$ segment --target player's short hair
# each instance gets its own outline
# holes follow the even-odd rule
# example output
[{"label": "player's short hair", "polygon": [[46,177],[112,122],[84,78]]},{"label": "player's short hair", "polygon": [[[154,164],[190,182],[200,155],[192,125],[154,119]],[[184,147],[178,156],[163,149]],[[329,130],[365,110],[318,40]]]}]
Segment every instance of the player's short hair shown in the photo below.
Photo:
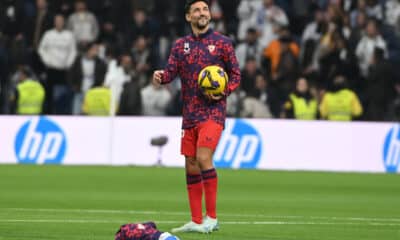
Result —
[{"label": "player's short hair", "polygon": [[190,10],[191,5],[197,2],[202,1],[206,3],[207,5],[211,5],[210,4],[209,0],[187,0],[185,6],[185,13],[188,13]]}]

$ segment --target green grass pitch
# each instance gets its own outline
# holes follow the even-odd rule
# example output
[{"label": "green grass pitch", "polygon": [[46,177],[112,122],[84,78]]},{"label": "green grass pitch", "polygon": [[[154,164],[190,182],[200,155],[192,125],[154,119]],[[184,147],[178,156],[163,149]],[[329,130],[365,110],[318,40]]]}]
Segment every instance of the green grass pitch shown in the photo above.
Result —
[{"label": "green grass pitch", "polygon": [[[0,240],[111,240],[119,226],[123,223],[151,220],[155,221],[160,229],[166,231],[189,220],[189,214],[183,169],[122,167],[77,167],[0,165]],[[400,240],[400,175],[366,174],[353,174],[228,170],[218,170],[219,180],[218,211],[221,230],[208,235],[196,234],[178,234],[182,240],[199,240],[206,239],[231,240]]]}]

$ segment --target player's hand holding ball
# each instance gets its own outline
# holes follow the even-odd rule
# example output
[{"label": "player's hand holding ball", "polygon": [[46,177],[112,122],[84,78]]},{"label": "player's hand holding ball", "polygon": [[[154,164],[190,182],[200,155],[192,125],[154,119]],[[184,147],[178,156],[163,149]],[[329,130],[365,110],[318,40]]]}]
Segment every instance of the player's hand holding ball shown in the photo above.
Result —
[{"label": "player's hand holding ball", "polygon": [[216,95],[209,93],[204,93],[205,96],[210,100],[217,101],[223,98],[224,96],[224,94],[223,93],[218,95]]}]

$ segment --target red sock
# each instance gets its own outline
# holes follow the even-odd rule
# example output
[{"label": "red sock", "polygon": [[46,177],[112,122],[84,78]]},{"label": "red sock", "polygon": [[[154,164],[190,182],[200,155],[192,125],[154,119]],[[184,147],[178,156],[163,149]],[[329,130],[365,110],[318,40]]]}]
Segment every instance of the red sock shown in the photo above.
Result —
[{"label": "red sock", "polygon": [[187,182],[187,186],[189,201],[191,211],[192,221],[196,223],[201,224],[202,222],[202,198],[203,188],[202,179],[200,174],[196,175],[191,175],[187,174],[186,176]]},{"label": "red sock", "polygon": [[202,176],[205,193],[206,212],[208,216],[212,218],[216,218],[216,206],[217,190],[218,180],[217,173],[215,169],[209,169],[211,170],[202,171]]}]

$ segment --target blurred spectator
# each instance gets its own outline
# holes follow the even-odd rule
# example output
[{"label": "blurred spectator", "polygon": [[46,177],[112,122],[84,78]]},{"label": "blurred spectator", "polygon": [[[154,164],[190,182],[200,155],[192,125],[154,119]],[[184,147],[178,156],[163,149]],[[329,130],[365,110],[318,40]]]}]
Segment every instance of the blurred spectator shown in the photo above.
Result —
[{"label": "blurred spectator", "polygon": [[357,45],[363,36],[365,35],[365,31],[368,18],[366,13],[364,12],[360,12],[357,16],[355,24],[352,28],[352,29],[349,40],[349,45],[351,49],[353,49],[354,52],[357,46]]},{"label": "blurred spectator", "polygon": [[[386,24],[392,29],[393,29],[396,34],[397,38],[398,37],[400,36],[400,1],[398,0],[388,0],[386,3],[386,8],[385,6],[386,12]],[[397,44],[399,40],[397,39],[395,41]]]},{"label": "blurred spectator", "polygon": [[120,103],[120,98],[123,88],[124,84],[131,81],[136,75],[134,68],[132,57],[128,53],[124,53],[119,57],[118,61],[113,60],[109,63],[108,70],[106,74],[104,85],[110,88],[112,95],[110,110],[110,115],[115,115],[118,107]]},{"label": "blurred spectator", "polygon": [[62,15],[65,17],[67,17],[71,15],[73,11],[73,8],[74,0],[51,0],[50,7],[51,11]]},{"label": "blurred spectator", "polygon": [[54,15],[48,7],[47,0],[36,0],[36,8],[35,15],[26,19],[25,23],[28,27],[24,27],[27,43],[27,45],[31,47],[35,50],[37,50],[41,39],[44,33],[52,28],[53,24]]},{"label": "blurred spectator", "polygon": [[291,2],[291,13],[289,16],[290,21],[291,25],[291,32],[296,35],[301,35],[302,32],[307,23],[310,19],[311,13],[311,11],[314,6],[314,5],[313,1],[305,0],[296,0]]},{"label": "blurred spectator", "polygon": [[251,58],[255,58],[258,67],[260,67],[261,57],[261,50],[262,52],[261,46],[258,41],[257,31],[253,28],[249,28],[247,31],[246,40],[238,45],[237,44],[236,51],[236,57],[237,57],[240,69],[243,70],[248,59]]},{"label": "blurred spectator", "polygon": [[266,105],[272,114],[275,118],[279,117],[279,116],[281,109],[282,102],[283,102],[278,93],[277,89],[272,86],[267,79],[264,74],[258,74],[256,78],[255,90],[251,95],[255,96],[257,98]]},{"label": "blurred spectator", "polygon": [[366,107],[365,116],[367,120],[374,121],[383,121],[387,112],[389,104],[393,100],[394,94],[394,73],[391,65],[384,57],[384,51],[379,48],[375,48],[371,61],[371,65],[369,71],[366,84],[366,89],[365,96],[367,100]]},{"label": "blurred spectator", "polygon": [[300,62],[304,73],[308,74],[314,71],[313,66],[313,59],[314,55],[319,43],[322,36],[327,30],[328,25],[324,16],[322,9],[317,9],[314,14],[314,21],[313,21],[306,25],[302,35],[301,52]]},{"label": "blurred spectator", "polygon": [[244,41],[246,38],[248,29],[256,27],[257,17],[258,11],[262,8],[263,4],[263,0],[242,0],[239,5],[237,9],[237,15],[239,19],[238,29],[237,32],[237,36],[239,41]]},{"label": "blurred spectator", "polygon": [[341,6],[344,11],[348,13],[349,13],[357,7],[357,0],[342,0],[341,2]]},{"label": "blurred spectator", "polygon": [[[348,16],[347,12],[345,12],[340,3],[342,1],[332,1],[328,6],[326,9],[326,20],[330,23],[334,24],[339,31],[340,33],[345,24],[345,22],[348,22],[347,25],[351,26],[350,20],[350,16],[349,19],[344,19]],[[344,34],[343,31],[342,34]]]},{"label": "blurred spectator", "polygon": [[267,92],[268,88],[266,80],[262,74],[258,74],[256,78],[255,87],[254,91],[244,97],[242,104],[243,104],[242,109],[240,113],[240,117],[249,118],[272,118],[273,116],[267,103],[271,99],[267,99],[270,97]]},{"label": "blurred spectator", "polygon": [[23,6],[21,1],[15,0],[2,0],[0,3],[0,33],[5,36],[11,41],[22,38],[24,18]]},{"label": "blurred spectator", "polygon": [[38,53],[38,48],[41,40],[45,32],[49,30],[53,27],[54,21],[54,16],[53,12],[49,9],[47,0],[36,0],[35,10],[36,10],[32,16],[27,16],[24,25],[25,25],[24,32],[29,53],[30,57],[31,64],[36,73],[41,74],[45,71],[44,63],[42,62]]},{"label": "blurred spectator", "polygon": [[296,85],[296,90],[289,95],[289,97],[285,103],[283,111],[281,117],[284,118],[303,120],[313,120],[317,119],[318,113],[318,106],[317,99],[311,94],[308,81],[306,78],[301,77],[297,80]]},{"label": "blurred spectator", "polygon": [[125,24],[129,18],[129,16],[132,6],[132,0],[120,0],[116,1],[110,0],[87,0],[88,9],[90,9],[96,17],[99,24],[100,25],[104,27],[105,24],[111,24],[115,28],[117,32],[122,30],[121,28],[123,24]]},{"label": "blurred spectator", "polygon": [[368,16],[379,20],[382,21],[384,16],[384,1],[378,0],[367,0],[367,7],[366,9]]},{"label": "blurred spectator", "polygon": [[26,59],[26,45],[25,38],[23,33],[24,27],[24,20],[25,16],[22,2],[18,0],[5,0],[0,2],[0,35],[3,39],[5,46],[8,51],[8,56],[12,67],[16,66],[16,65],[25,63]]},{"label": "blurred spectator", "polygon": [[126,82],[123,87],[123,90],[121,94],[120,101],[117,114],[122,116],[135,115],[141,115],[143,106],[142,102],[141,89],[138,79],[136,77],[132,77],[130,81]]},{"label": "blurred spectator", "polygon": [[338,74],[342,74],[352,81],[351,84],[352,84],[358,80],[354,73],[358,73],[357,60],[352,51],[349,50],[345,39],[341,33],[335,28],[330,31],[324,35],[317,50],[316,55],[319,67],[319,76],[318,87],[324,89],[329,88],[332,84],[333,78]]},{"label": "blurred spectator", "polygon": [[[184,12],[185,0],[166,0],[157,2],[153,14],[153,20],[148,23],[154,33],[145,39],[147,39],[147,44],[151,50],[153,54],[153,68],[159,68],[163,66],[167,63],[170,49],[174,39],[184,34],[185,30],[186,23],[185,19],[181,17]],[[153,34],[156,32],[158,34]]]},{"label": "blurred spectator", "polygon": [[285,28],[280,31],[280,38],[272,41],[270,45],[264,50],[264,56],[269,64],[266,64],[266,68],[271,77],[271,84],[278,89],[282,98],[286,98],[286,96],[293,90],[294,83],[298,76],[300,71],[298,60],[299,48],[297,44],[291,37],[287,29]]},{"label": "blurred spectator", "polygon": [[67,71],[73,63],[77,55],[76,44],[73,34],[68,30],[64,30],[64,17],[61,15],[56,15],[54,19],[54,29],[46,31],[40,43],[38,52],[47,69],[46,71],[47,75],[45,80],[46,96],[48,107],[47,113],[52,114],[71,114],[71,92],[68,86],[66,76]]},{"label": "blurred spectator", "polygon": [[130,44],[136,41],[136,40],[139,36],[143,36],[150,39],[154,36],[155,32],[155,30],[151,25],[150,21],[146,12],[144,9],[139,9],[135,8],[132,12],[131,18],[128,21],[124,27],[124,32],[126,39],[127,47],[130,48]]},{"label": "blurred spectator", "polygon": [[149,12],[153,10],[157,4],[158,1],[156,0],[131,0],[134,8],[138,9],[142,9]]},{"label": "blurred spectator", "polygon": [[247,96],[248,95],[255,90],[255,84],[257,75],[261,73],[260,69],[257,67],[257,63],[255,58],[254,57],[250,57],[246,59],[246,62],[244,68],[241,73],[242,78],[240,87],[244,92]]},{"label": "blurred spectator", "polygon": [[314,14],[314,20],[306,25],[302,34],[302,40],[303,44],[310,40],[313,41],[319,41],[326,28],[326,23],[324,15],[324,13],[321,9],[317,9]]},{"label": "blurred spectator", "polygon": [[99,86],[103,84],[107,68],[106,64],[98,57],[98,45],[94,43],[90,43],[86,48],[84,53],[79,57],[76,60],[69,71],[68,76],[68,81],[72,88],[74,92],[72,113],[76,115],[81,113],[81,109],[83,98],[88,90],[94,86]]},{"label": "blurred spectator", "polygon": [[338,3],[333,2],[329,4],[326,10],[326,19],[329,24],[333,26],[330,26],[331,29],[342,33],[343,35],[342,29],[344,25],[344,19],[346,14],[345,13]]},{"label": "blurred spectator", "polygon": [[350,23],[350,18],[348,14],[344,13],[343,18],[343,25],[341,27],[341,33],[346,40],[346,41],[350,38],[352,29]]},{"label": "blurred spectator", "polygon": [[45,97],[45,91],[42,85],[38,81],[33,79],[32,72],[27,66],[23,66],[18,69],[17,73],[18,77],[18,82],[13,96],[12,97],[11,102],[15,109],[11,112],[18,114],[23,115],[34,115],[42,113],[43,105]]},{"label": "blurred spectator", "polygon": [[383,6],[384,1],[378,0],[358,0],[357,3],[357,7],[351,11],[350,16],[351,22],[351,26],[354,26],[357,16],[360,12],[365,12],[369,18],[373,18],[381,20],[383,20],[384,12],[384,4]]},{"label": "blurred spectator", "polygon": [[151,82],[148,85],[141,90],[141,94],[143,106],[143,114],[147,116],[162,116],[166,115],[168,104],[171,100],[172,97],[170,92],[163,86],[154,84],[155,83]]},{"label": "blurred spectator", "polygon": [[353,10],[350,14],[350,18],[351,26],[354,27],[356,23],[358,15],[362,12],[365,12],[366,14],[369,18],[373,18],[381,20],[383,19],[383,4],[381,7],[381,4],[376,0],[358,0],[356,9]]},{"label": "blurred spectator", "polygon": [[108,87],[102,86],[101,84],[99,85],[95,85],[90,89],[86,92],[83,103],[82,108],[82,112],[87,115],[94,116],[106,116],[110,115],[111,91]]},{"label": "blurred spectator", "polygon": [[356,54],[358,58],[359,66],[363,77],[366,78],[368,73],[368,69],[370,65],[370,60],[372,59],[373,53],[375,48],[378,47],[384,50],[386,57],[386,50],[387,52],[386,43],[380,33],[377,25],[377,21],[373,19],[369,19],[367,23],[366,28],[366,35],[363,36],[357,46],[356,50]]},{"label": "blurred spectator", "polygon": [[186,0],[164,0],[162,1],[158,1],[155,7],[153,14],[157,21],[160,25],[160,32],[161,36],[175,39],[178,36],[184,35],[186,22],[184,18],[180,17],[184,14],[184,8]]},{"label": "blurred spectator", "polygon": [[210,26],[211,27],[215,30],[223,34],[226,34],[226,28],[224,18],[224,13],[222,10],[218,0],[210,0],[210,4],[211,20],[212,18]]},{"label": "blurred spectator", "polygon": [[274,40],[264,49],[263,56],[265,58],[269,61],[269,68],[267,71],[271,74],[272,78],[276,79],[278,74],[279,68],[284,66],[278,66],[283,64],[281,63],[287,60],[281,58],[288,54],[292,56],[293,60],[298,58],[299,53],[300,49],[296,42],[292,38],[288,29],[286,28],[282,28],[279,33],[279,39]]},{"label": "blurred spectator", "polygon": [[[236,35],[237,35],[238,27],[238,18],[236,14],[238,7],[241,2],[241,0],[232,0],[228,1],[224,0],[218,0],[218,2],[220,6],[223,13],[223,19],[226,30],[226,34],[235,40],[237,40]],[[254,0],[252,1],[256,1],[258,0]]]},{"label": "blurred spectator", "polygon": [[135,67],[136,75],[139,81],[140,86],[142,87],[146,85],[151,74],[151,70],[154,69],[155,63],[154,57],[152,52],[148,45],[148,43],[147,39],[143,36],[138,36],[138,37],[133,43],[133,45],[131,49],[131,53],[132,59],[135,65]]},{"label": "blurred spectator", "polygon": [[278,38],[277,32],[280,28],[289,26],[289,21],[287,16],[285,12],[279,7],[275,5],[274,0],[263,0],[263,7],[260,9],[258,9],[257,16],[257,29],[261,35],[259,41],[262,48],[266,47],[274,40]]},{"label": "blurred spectator", "polygon": [[351,25],[353,28],[357,26],[359,14],[364,14],[368,17],[370,17],[367,12],[367,0],[358,0],[357,3],[357,8],[352,11],[351,10],[350,17],[350,21]]},{"label": "blurred spectator", "polygon": [[96,18],[87,8],[86,1],[84,0],[75,0],[75,12],[69,16],[67,23],[67,28],[72,31],[79,46],[83,46],[87,44],[96,40],[99,34],[99,27],[98,22]]},{"label": "blurred spectator", "polygon": [[120,51],[125,48],[124,47],[124,39],[120,32],[118,32],[115,25],[109,22],[105,22],[102,26],[101,33],[100,32],[98,43],[99,41],[100,46],[105,46],[110,47],[112,46],[116,51]]},{"label": "blurred spectator", "polygon": [[387,0],[386,3],[385,7],[386,11],[386,17],[385,19],[387,24],[393,27],[397,28],[397,30],[399,30],[400,16],[400,1],[398,0]]},{"label": "blurred spectator", "polygon": [[345,77],[340,75],[337,75],[334,80],[332,89],[325,94],[322,99],[320,106],[320,113],[322,118],[325,119],[335,121],[350,121],[354,118],[360,117],[363,111],[363,109],[357,95],[352,90],[348,89]]}]

